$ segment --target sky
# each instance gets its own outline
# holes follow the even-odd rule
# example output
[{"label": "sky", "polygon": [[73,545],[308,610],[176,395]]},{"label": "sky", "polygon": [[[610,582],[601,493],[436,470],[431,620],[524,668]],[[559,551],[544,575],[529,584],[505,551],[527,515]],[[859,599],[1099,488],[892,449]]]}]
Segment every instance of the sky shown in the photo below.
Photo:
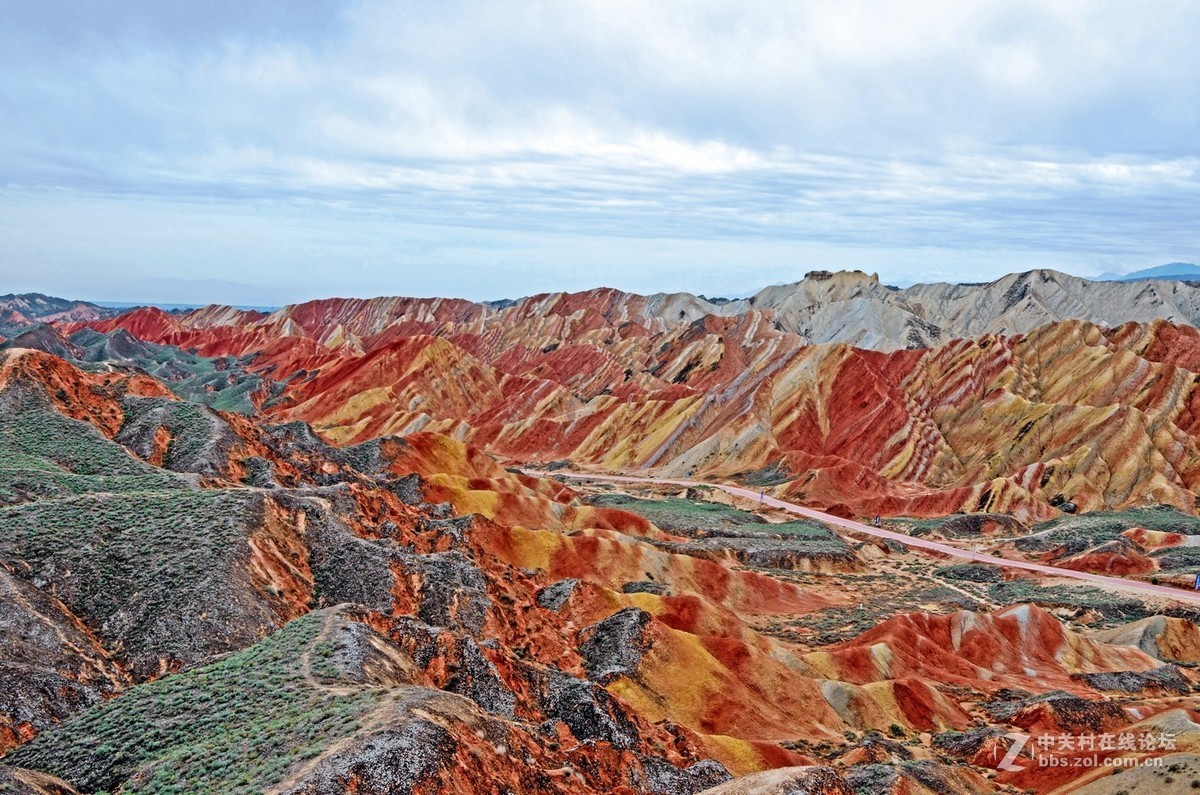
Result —
[{"label": "sky", "polygon": [[826,1],[599,0],[388,2],[101,0],[0,1],[0,293],[34,291],[104,301],[277,305],[331,295],[446,295],[482,300],[594,287],[736,295],[800,279],[807,270],[859,268],[892,283],[987,280],[1045,266],[1085,276],[1200,259],[1200,6],[1191,0]]}]

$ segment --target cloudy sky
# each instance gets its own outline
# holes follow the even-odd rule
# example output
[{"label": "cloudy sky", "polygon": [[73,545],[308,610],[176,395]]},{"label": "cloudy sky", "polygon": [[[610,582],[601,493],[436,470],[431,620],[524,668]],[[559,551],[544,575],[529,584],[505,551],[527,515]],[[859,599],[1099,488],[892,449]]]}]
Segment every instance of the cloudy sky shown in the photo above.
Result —
[{"label": "cloudy sky", "polygon": [[638,291],[678,290],[726,296],[800,278],[810,268],[862,268],[893,282],[988,279],[1013,271],[1048,266],[1084,275],[1200,258],[1200,2],[838,0],[426,2],[0,0],[0,292],[35,290],[99,300],[276,304],[327,295],[452,295],[483,299],[605,284]]}]

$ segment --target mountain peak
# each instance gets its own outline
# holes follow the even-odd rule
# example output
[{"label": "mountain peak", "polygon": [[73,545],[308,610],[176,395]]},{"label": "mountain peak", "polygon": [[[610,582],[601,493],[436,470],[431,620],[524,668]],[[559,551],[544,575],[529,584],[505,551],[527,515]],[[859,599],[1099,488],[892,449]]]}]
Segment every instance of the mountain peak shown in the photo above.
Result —
[{"label": "mountain peak", "polygon": [[846,283],[868,283],[879,284],[879,278],[877,273],[868,274],[860,270],[841,270],[837,271],[817,270],[807,272],[804,277],[804,281],[823,282],[830,281]]}]

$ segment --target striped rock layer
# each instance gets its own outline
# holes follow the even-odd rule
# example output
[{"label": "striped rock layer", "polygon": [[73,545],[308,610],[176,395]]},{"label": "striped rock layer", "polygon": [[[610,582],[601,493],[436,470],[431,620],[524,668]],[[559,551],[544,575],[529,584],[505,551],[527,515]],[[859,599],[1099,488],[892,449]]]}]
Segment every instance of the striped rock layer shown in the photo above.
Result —
[{"label": "striped rock layer", "polygon": [[[848,314],[883,287],[869,278],[837,273],[826,281],[824,297],[804,281],[785,296],[775,287],[747,301],[717,304],[686,295],[637,296],[610,290],[536,296],[503,306],[444,299],[331,299],[287,307],[268,315],[214,306],[177,316],[148,308],[85,324],[104,333],[122,328],[140,338],[212,355],[253,356],[252,369],[283,385],[282,394],[259,396],[260,409],[273,420],[305,420],[339,445],[427,430],[444,433],[515,461],[563,460],[597,468],[725,477],[759,474],[778,491],[819,507],[871,514],[943,515],[958,510],[1008,511],[1027,520],[1055,515],[1051,504],[1069,500],[1084,510],[1160,502],[1193,511],[1200,470],[1198,446],[1200,335],[1193,326],[1162,320],[1105,324],[1058,317],[1092,294],[1103,312],[1119,317],[1094,282],[1071,292],[1039,271],[1004,288],[1043,308],[1040,314],[998,314],[1001,297],[980,295],[967,311],[963,288],[936,301],[974,336],[949,340],[939,325],[934,347],[872,351],[843,342],[817,342],[799,325],[835,310]],[[1157,304],[1190,319],[1182,296]],[[1150,309],[1126,295],[1125,313],[1147,315]],[[1159,297],[1165,285],[1137,287]],[[803,311],[795,305],[806,294],[814,301]],[[895,328],[881,327],[882,338],[894,339]]]}]

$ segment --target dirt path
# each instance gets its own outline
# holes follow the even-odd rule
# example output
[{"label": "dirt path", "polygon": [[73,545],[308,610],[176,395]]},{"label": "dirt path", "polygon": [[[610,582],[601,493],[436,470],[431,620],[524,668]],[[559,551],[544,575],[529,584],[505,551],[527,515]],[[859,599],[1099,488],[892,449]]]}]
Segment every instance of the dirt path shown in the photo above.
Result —
[{"label": "dirt path", "polygon": [[329,694],[340,696],[347,696],[359,693],[372,688],[366,686],[332,685],[322,682],[316,678],[312,672],[312,654],[320,643],[328,638],[343,608],[349,607],[348,602],[333,607],[323,619],[320,631],[312,640],[305,651],[300,656],[300,667],[301,673],[307,684],[313,688]]},{"label": "dirt path", "polygon": [[[359,730],[340,738],[324,748],[315,756],[300,763],[281,781],[265,790],[263,795],[281,795],[291,790],[327,760],[336,757],[385,724],[391,713],[392,699],[381,698],[379,703],[370,707],[357,716]],[[300,656],[300,671],[306,683],[314,689],[333,696],[343,697],[357,695],[370,690],[383,690],[369,685],[331,685],[320,681],[312,672],[311,656],[321,642],[328,639],[343,609],[349,607],[351,603],[343,603],[333,606],[323,619],[320,631],[309,643],[307,648]],[[392,688],[397,692],[401,688]]]},{"label": "dirt path", "polygon": [[927,550],[960,559],[1008,568],[1026,570],[1071,579],[1080,580],[1104,589],[1168,597],[1189,604],[1200,605],[1200,593],[1171,587],[1056,567],[1044,564],[996,557],[963,549],[947,544],[912,537],[901,533],[874,527],[849,519],[845,519],[730,484],[621,475],[590,474],[555,471],[525,470],[526,474],[539,477],[561,477],[582,480],[669,485],[685,488],[703,486],[719,489],[732,495],[750,500],[755,503],[826,523],[854,532],[892,540],[912,548]]}]

